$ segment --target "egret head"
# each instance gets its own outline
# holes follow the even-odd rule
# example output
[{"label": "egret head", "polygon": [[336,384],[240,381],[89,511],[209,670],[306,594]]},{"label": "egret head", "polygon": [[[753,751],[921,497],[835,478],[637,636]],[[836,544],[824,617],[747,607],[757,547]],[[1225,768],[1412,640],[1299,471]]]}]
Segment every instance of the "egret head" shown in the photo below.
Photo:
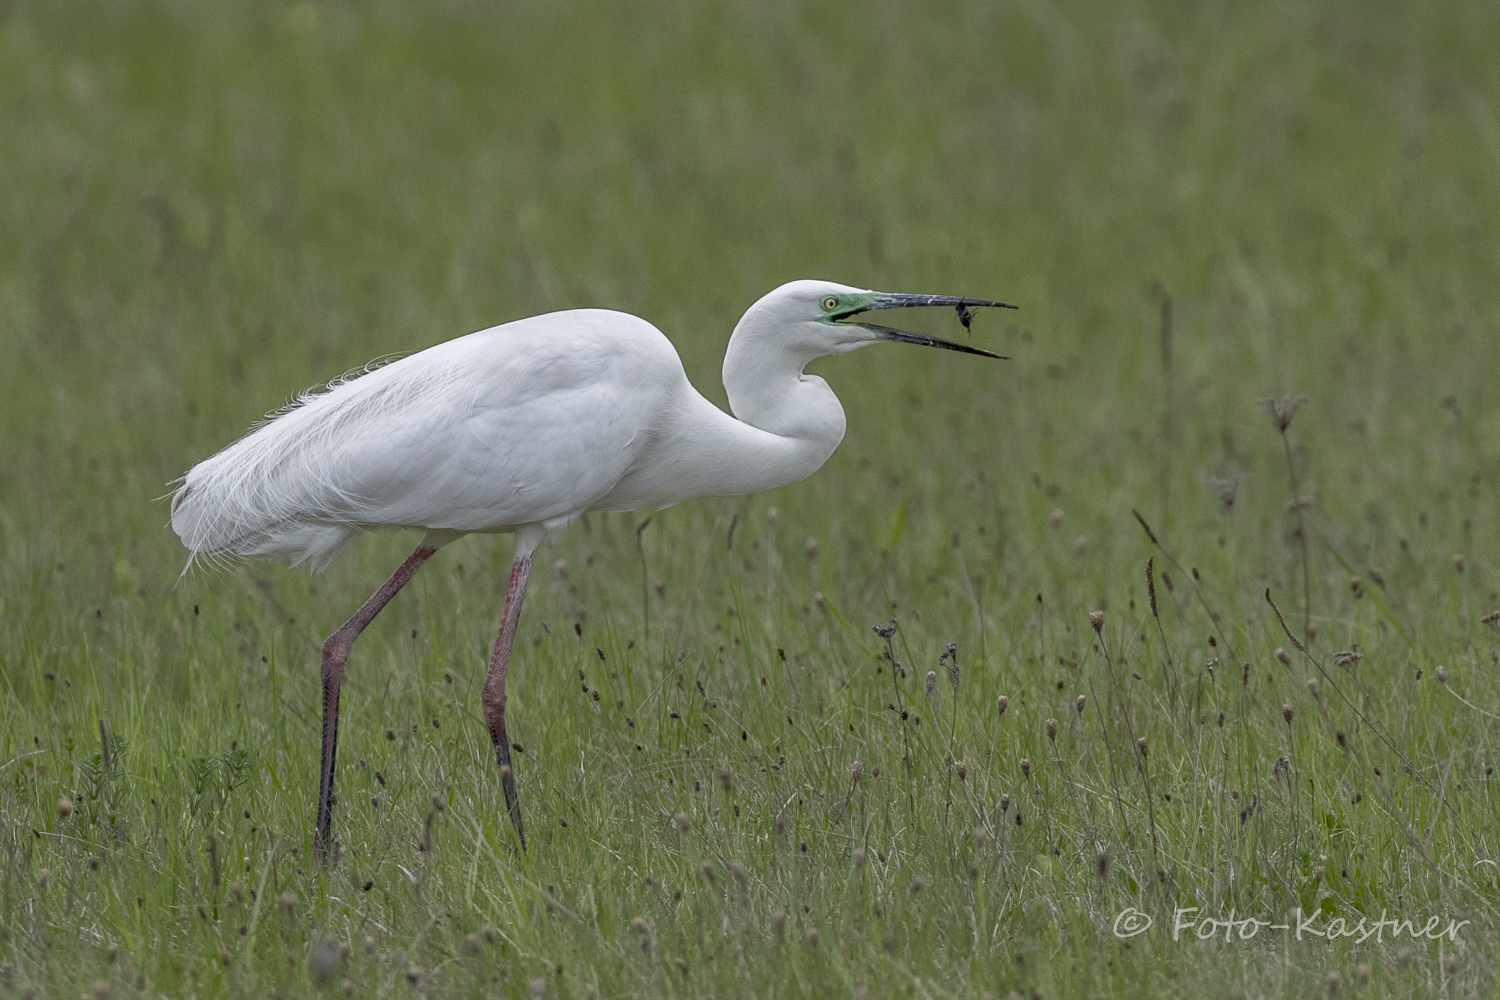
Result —
[{"label": "egret head", "polygon": [[741,320],[741,327],[751,326],[806,360],[830,354],[842,354],[882,341],[917,344],[995,358],[1003,357],[985,350],[926,335],[912,333],[874,322],[871,314],[883,310],[917,307],[944,307],[957,309],[967,328],[970,310],[985,307],[1016,308],[1007,304],[985,299],[955,296],[877,292],[825,281],[799,280],[782,285],[757,301]]}]

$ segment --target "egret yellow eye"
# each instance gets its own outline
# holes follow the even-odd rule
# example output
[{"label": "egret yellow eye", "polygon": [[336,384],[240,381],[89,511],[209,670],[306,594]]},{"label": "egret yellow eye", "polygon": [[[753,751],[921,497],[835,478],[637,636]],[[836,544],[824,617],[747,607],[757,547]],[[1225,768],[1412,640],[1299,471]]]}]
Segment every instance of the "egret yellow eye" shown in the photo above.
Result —
[{"label": "egret yellow eye", "polygon": [[837,307],[838,303],[838,298],[829,295],[822,300],[822,306],[826,311],[830,311]]}]

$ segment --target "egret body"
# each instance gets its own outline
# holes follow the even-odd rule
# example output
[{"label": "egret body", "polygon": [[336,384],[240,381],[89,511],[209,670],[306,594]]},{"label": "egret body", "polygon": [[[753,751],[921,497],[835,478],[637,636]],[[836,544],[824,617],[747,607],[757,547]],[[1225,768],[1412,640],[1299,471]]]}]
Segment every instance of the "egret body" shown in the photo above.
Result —
[{"label": "egret body", "polygon": [[987,351],[868,322],[870,312],[901,307],[946,306],[961,310],[1004,303],[961,297],[882,293],[805,279],[784,285],[762,297],[743,315],[730,338],[721,373],[732,417],[694,390],[669,339],[643,319],[610,310],[580,309],[523,319],[455,339],[303,396],[185,474],[171,500],[171,526],[195,557],[249,556],[322,567],[357,534],[373,528],[410,528],[425,533],[414,552],[351,618],[329,636],[322,648],[324,720],[316,846],[329,847],[339,691],[349,650],[359,634],[437,549],[468,533],[515,532],[515,556],[500,627],[481,695],[511,819],[525,845],[505,725],[505,679],[533,553],[541,541],[589,511],[626,511],[664,507],[696,498],[754,493],[803,480],[828,460],[846,432],[844,410],[825,380],[802,370],[812,360],[885,341],[914,343],[991,357]]}]

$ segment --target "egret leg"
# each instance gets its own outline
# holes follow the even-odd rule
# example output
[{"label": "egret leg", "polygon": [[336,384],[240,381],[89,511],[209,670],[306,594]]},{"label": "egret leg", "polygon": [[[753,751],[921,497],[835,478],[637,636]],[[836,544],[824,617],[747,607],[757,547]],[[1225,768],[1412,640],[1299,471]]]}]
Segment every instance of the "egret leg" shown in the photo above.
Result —
[{"label": "egret leg", "polygon": [[326,860],[330,844],[331,812],[333,802],[333,782],[337,740],[339,695],[346,661],[355,639],[437,549],[423,542],[361,607],[354,615],[327,638],[322,648],[321,674],[323,685],[323,724],[319,803],[314,845],[317,853]]},{"label": "egret leg", "polygon": [[512,569],[500,627],[482,691],[482,704],[497,758],[508,812],[524,851],[525,840],[511,762],[511,746],[506,736],[505,713],[506,702],[505,683],[509,661],[533,556],[529,552],[516,558]]}]

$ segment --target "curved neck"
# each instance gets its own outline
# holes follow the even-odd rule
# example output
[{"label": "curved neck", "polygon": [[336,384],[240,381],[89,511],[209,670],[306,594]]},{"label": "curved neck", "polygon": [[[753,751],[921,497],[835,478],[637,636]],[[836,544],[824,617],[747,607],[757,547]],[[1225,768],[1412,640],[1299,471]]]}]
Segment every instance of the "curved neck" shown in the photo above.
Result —
[{"label": "curved neck", "polygon": [[817,355],[806,357],[785,348],[765,323],[749,324],[743,318],[731,337],[721,373],[733,416],[725,413],[691,387],[684,375],[680,400],[672,418],[657,428],[650,453],[600,504],[598,509],[627,510],[670,505],[698,497],[743,495],[781,487],[805,479],[823,465],[841,441],[847,424],[840,402],[821,377],[803,374],[802,367]]}]

